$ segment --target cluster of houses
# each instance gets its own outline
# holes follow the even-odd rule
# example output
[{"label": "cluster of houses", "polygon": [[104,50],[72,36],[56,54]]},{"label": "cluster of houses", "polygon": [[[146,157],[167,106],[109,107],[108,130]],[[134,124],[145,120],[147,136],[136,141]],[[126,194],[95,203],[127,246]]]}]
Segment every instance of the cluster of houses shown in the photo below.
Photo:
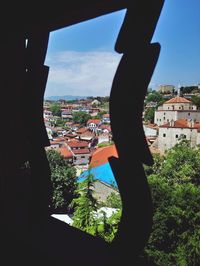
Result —
[{"label": "cluster of houses", "polygon": [[[48,105],[44,106],[44,113],[43,111],[44,120],[48,136],[50,141],[50,146],[46,149],[54,149],[58,150],[65,159],[70,163],[75,166],[86,166],[82,168],[86,170],[91,160],[92,155],[97,148],[99,144],[107,144],[111,143],[112,139],[112,134],[110,124],[110,120],[109,113],[102,114],[99,120],[95,118],[101,110],[97,107],[98,103],[96,99],[94,108],[94,103],[90,103],[90,104],[86,101],[77,102],[70,104],[61,105],[61,115],[59,118],[64,122],[64,126],[58,127],[54,126],[54,122],[58,117],[53,116],[52,112],[50,110]],[[78,111],[84,112],[90,114],[91,118],[87,121],[85,125],[81,124],[78,124],[73,121],[73,113]]]},{"label": "cluster of houses", "polygon": [[158,152],[164,154],[166,150],[168,150],[176,144],[183,138],[190,142],[191,147],[195,147],[200,144],[200,112],[197,108],[190,100],[185,98],[178,95],[166,101],[165,101],[163,105],[159,106],[155,112],[154,119],[154,124],[144,125],[144,130],[151,152]]},{"label": "cluster of houses", "polygon": [[[91,166],[91,170],[95,180],[94,187],[94,194],[98,201],[105,202],[108,196],[112,193],[119,194],[114,176],[108,162],[108,158],[112,156],[117,156],[116,148],[112,140],[112,136],[109,112],[102,114],[98,120],[96,117],[103,109],[98,108],[98,103],[96,100],[95,105],[88,105],[86,101],[77,102],[70,104],[61,105],[61,116],[59,117],[54,116],[47,105],[44,108],[43,116],[50,142],[50,146],[45,149],[55,149],[72,165],[76,168],[78,178],[82,180],[87,176],[89,166]],[[73,113],[78,111],[90,114],[90,119],[84,124],[78,124],[73,121]],[[59,118],[64,122],[64,126],[58,127],[54,126],[54,121]]]}]

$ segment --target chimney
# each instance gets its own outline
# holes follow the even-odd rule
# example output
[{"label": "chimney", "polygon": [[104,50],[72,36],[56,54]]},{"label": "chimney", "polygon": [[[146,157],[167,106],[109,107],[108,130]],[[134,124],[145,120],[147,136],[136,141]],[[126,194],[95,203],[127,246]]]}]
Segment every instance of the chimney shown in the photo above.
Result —
[{"label": "chimney", "polygon": [[195,122],[194,121],[193,119],[189,119],[188,122],[188,127],[192,127],[190,128],[194,127]]},{"label": "chimney", "polygon": [[172,118],[169,123],[170,127],[174,127],[174,120]]}]

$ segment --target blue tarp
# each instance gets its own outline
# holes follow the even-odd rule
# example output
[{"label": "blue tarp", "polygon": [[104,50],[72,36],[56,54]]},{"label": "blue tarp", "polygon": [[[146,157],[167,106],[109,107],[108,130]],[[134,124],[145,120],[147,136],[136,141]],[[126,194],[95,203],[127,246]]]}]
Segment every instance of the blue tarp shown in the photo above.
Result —
[{"label": "blue tarp", "polygon": [[[91,168],[90,173],[94,175],[94,179],[97,180],[99,180],[111,185],[115,185],[113,186],[118,187],[116,181],[109,163],[105,163],[105,164],[98,166],[94,168]],[[85,180],[85,178],[89,173],[89,171],[84,171],[78,178],[78,182],[81,182]]]}]

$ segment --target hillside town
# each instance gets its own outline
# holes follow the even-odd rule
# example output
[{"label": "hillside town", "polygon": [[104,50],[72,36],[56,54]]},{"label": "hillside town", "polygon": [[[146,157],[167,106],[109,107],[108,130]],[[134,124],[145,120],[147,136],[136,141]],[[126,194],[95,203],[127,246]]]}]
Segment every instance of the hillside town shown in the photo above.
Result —
[{"label": "hillside town", "polygon": [[[72,165],[76,168],[78,176],[90,167],[96,168],[100,161],[108,162],[109,156],[117,156],[117,152],[112,139],[112,135],[109,112],[109,97],[89,97],[84,99],[72,100],[44,101],[44,121],[50,142],[50,146],[45,149],[55,149]],[[174,85],[162,85],[155,91],[148,91],[144,104],[143,121],[143,126],[147,142],[151,152],[156,153],[163,154],[177,143],[183,138],[190,142],[191,147],[195,147],[200,144],[200,109],[198,105],[198,98],[200,94],[200,86],[181,87],[176,90]],[[99,157],[94,164],[94,158]],[[147,115],[151,112],[151,116]]]},{"label": "hillside town", "polygon": [[64,100],[54,101],[45,101],[43,115],[47,133],[50,142],[50,146],[46,147],[46,150],[55,150],[59,152],[69,164],[75,168],[77,177],[81,180],[81,179],[90,167],[96,179],[94,191],[97,197],[101,202],[106,200],[111,193],[118,193],[117,184],[114,177],[108,162],[108,158],[112,156],[117,157],[117,152],[112,139],[108,104],[109,106],[108,97],[102,97],[98,100],[93,98],[89,99],[69,101]]},{"label": "hillside town", "polygon": [[[95,98],[91,97],[83,100],[60,100],[44,102],[44,120],[50,144],[46,149],[48,157],[52,153],[57,153],[62,159],[57,160],[57,157],[51,157],[56,159],[56,168],[54,162],[50,161],[50,166],[52,170],[52,181],[54,189],[53,204],[53,217],[93,235],[99,235],[108,242],[112,242],[117,232],[121,217],[123,208],[118,186],[109,163],[109,156],[119,157],[113,140],[109,112],[109,97],[103,97]],[[149,89],[144,100],[143,119],[143,127],[147,142],[156,162],[153,166],[144,166],[145,172],[152,195],[152,201],[155,207],[153,236],[149,242],[152,246],[147,246],[145,251],[150,257],[152,250],[159,250],[156,244],[160,241],[164,243],[170,239],[170,247],[176,248],[175,257],[187,234],[187,244],[193,236],[193,232],[199,225],[198,215],[199,211],[199,187],[200,151],[199,147],[200,143],[200,86],[183,87],[176,89],[171,85],[162,86],[155,91]],[[164,245],[162,256],[172,256]],[[194,246],[198,246],[199,230],[196,237],[198,243],[194,242]],[[173,265],[168,263],[163,263],[155,265]],[[180,223],[187,226],[181,228]],[[200,265],[196,261],[193,265]],[[94,178],[91,184],[90,178]],[[163,225],[167,229],[163,231]],[[176,241],[180,236],[180,242]],[[70,204],[75,203],[75,207]],[[173,235],[172,240],[169,235]],[[88,223],[84,224],[87,219]]]}]

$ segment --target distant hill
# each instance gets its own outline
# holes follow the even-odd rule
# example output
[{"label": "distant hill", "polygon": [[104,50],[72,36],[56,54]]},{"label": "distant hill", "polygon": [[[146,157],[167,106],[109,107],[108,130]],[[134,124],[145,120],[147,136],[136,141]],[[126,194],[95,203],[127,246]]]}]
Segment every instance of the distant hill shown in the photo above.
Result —
[{"label": "distant hill", "polygon": [[91,96],[77,96],[69,95],[65,95],[63,96],[48,96],[43,98],[46,100],[55,101],[62,100],[60,99],[65,100],[67,101],[68,100],[76,100],[85,99]]}]

